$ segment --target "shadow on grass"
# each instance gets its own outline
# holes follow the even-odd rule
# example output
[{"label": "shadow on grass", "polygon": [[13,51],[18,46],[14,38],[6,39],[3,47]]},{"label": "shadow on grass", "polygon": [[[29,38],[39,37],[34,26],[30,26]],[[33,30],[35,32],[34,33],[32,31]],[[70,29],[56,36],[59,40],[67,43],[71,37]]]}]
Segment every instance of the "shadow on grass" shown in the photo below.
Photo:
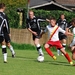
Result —
[{"label": "shadow on grass", "polygon": [[[17,56],[13,59],[18,59],[23,60],[32,61],[40,63],[44,63],[48,64],[57,65],[67,66],[71,66],[68,62],[64,62],[53,60],[55,61],[49,61],[45,60],[42,62],[38,62],[37,60],[37,56],[36,58],[30,57]],[[7,56],[10,57],[12,56]]]},{"label": "shadow on grass", "polygon": [[[23,56],[25,57],[21,56],[15,56],[14,59],[25,60],[30,60],[35,61],[36,59],[37,58],[29,57]],[[11,56],[7,56],[12,58],[14,57]]]},{"label": "shadow on grass", "polygon": [[43,62],[48,63],[54,65],[60,65],[67,66],[71,66],[68,62],[64,62],[58,61],[45,61]]}]

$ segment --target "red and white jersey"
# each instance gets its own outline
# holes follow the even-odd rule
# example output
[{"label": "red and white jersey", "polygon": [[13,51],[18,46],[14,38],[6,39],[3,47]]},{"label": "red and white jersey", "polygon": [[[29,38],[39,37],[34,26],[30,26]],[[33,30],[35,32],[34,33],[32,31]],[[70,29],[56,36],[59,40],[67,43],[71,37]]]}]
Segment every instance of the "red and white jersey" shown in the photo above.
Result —
[{"label": "red and white jersey", "polygon": [[59,41],[59,34],[58,36],[59,32],[65,33],[65,30],[61,29],[63,28],[57,27],[59,28],[55,31],[54,29],[55,25],[53,28],[50,24],[49,26],[48,24],[47,29],[50,34],[50,37],[53,32],[54,30],[55,32],[54,33],[52,37],[49,39],[52,41]]}]

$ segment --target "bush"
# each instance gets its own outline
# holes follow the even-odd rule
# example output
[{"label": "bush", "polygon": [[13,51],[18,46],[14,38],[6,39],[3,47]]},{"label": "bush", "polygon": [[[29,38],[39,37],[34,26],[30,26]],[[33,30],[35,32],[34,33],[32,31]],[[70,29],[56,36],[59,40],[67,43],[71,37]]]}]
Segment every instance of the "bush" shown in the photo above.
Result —
[{"label": "bush", "polygon": [[[54,10],[49,11],[41,10],[35,10],[34,8],[33,12],[34,10],[35,16],[36,16],[44,18],[50,18],[52,16],[56,18],[57,19],[59,19],[61,13],[64,13],[66,17],[68,24],[70,22],[72,18],[75,18],[75,13],[73,12],[66,11]],[[43,22],[45,23],[41,23],[41,26],[44,27],[49,23]]]},{"label": "bush", "polygon": [[9,9],[9,10],[6,11],[7,17],[8,15],[9,26],[12,28],[18,28],[19,26],[19,16],[16,10],[14,9],[16,8],[12,8],[10,9],[10,7],[6,9]]},{"label": "bush", "polygon": [[[25,8],[23,8],[23,22],[21,27],[20,27],[19,23],[20,19],[19,21],[19,16],[17,12],[17,9],[11,6],[8,8],[6,9],[10,9],[6,11],[7,15],[8,15],[9,23],[10,27],[12,28],[26,28],[26,23],[27,13],[27,9]],[[40,10],[32,9],[34,11],[35,15],[36,16],[42,18],[49,18],[51,16],[56,17],[54,18],[58,19],[61,13],[64,13],[68,22],[70,22],[72,18],[74,18],[75,17],[75,13],[73,12],[66,11],[54,10],[48,11],[44,10]],[[41,27],[46,27],[44,26],[48,25],[48,22],[42,22],[40,23]]]},{"label": "bush", "polygon": [[14,49],[23,50],[35,50],[35,46],[34,46],[30,44],[19,44],[11,42],[12,45]]}]

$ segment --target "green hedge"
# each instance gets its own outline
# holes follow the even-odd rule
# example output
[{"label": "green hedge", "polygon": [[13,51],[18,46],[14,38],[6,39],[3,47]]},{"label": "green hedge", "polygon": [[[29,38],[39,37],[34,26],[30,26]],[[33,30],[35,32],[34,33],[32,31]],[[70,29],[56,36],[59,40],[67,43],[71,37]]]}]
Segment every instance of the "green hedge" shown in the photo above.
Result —
[{"label": "green hedge", "polygon": [[[19,16],[17,12],[17,8],[15,8],[11,6],[12,7],[6,8],[10,10],[6,10],[6,13],[8,17],[10,26],[12,28],[26,28],[26,21],[27,13],[27,9],[26,8],[22,8],[23,10],[23,22],[22,27],[20,27],[19,22]],[[64,13],[68,22],[70,22],[73,17],[74,19],[75,15],[75,12],[62,11],[58,10],[53,10],[49,11],[43,10],[37,10],[33,9],[33,10],[35,14],[35,16],[43,18],[49,18],[50,16],[54,16],[57,20],[62,12],[63,13]],[[48,23],[49,22],[43,22],[39,24],[42,26],[40,27],[45,27]]]},{"label": "green hedge", "polygon": [[7,8],[7,9],[5,13],[7,14],[10,27],[13,28],[18,28],[19,26],[19,16],[16,9],[14,7],[11,7]]},{"label": "green hedge", "polygon": [[[75,18],[75,12],[64,11],[56,10],[47,11],[43,10],[33,10],[35,13],[35,15],[43,18],[50,18],[52,16],[56,18],[57,20],[59,18],[61,13],[64,13],[66,17],[68,24],[70,22],[72,18]],[[43,27],[47,25],[49,23],[43,22],[45,23],[41,23],[41,27],[42,25]]]},{"label": "green hedge", "polygon": [[34,46],[30,44],[19,44],[11,42],[11,46],[12,45],[14,49],[23,50],[35,50],[36,49],[35,46]]}]

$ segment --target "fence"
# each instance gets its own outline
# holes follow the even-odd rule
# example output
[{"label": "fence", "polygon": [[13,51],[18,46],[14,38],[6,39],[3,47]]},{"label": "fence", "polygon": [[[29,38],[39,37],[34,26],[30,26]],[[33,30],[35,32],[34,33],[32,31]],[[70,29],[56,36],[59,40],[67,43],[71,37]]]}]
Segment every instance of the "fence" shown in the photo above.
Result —
[{"label": "fence", "polygon": [[[15,43],[22,44],[30,44],[34,45],[32,38],[32,34],[26,29],[10,29],[11,35],[11,41]],[[48,39],[48,33],[45,33],[40,40],[41,45],[45,43]],[[67,41],[68,46],[71,42],[72,38],[72,37],[73,36],[68,36]]]}]

